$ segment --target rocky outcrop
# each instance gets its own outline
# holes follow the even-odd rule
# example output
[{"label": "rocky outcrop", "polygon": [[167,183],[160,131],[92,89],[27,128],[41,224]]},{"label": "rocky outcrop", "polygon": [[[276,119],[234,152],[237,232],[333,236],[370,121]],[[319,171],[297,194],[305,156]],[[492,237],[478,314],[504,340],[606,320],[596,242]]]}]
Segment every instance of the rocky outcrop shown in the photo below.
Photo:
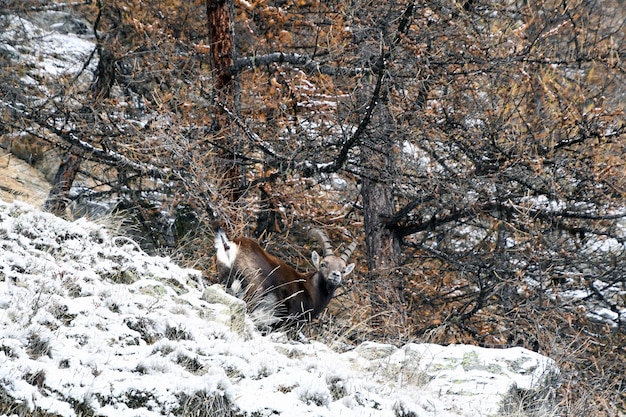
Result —
[{"label": "rocky outcrop", "polygon": [[51,186],[41,171],[14,155],[0,148],[0,198],[5,201],[10,202],[17,200],[24,201],[36,206],[40,207],[48,196]]}]

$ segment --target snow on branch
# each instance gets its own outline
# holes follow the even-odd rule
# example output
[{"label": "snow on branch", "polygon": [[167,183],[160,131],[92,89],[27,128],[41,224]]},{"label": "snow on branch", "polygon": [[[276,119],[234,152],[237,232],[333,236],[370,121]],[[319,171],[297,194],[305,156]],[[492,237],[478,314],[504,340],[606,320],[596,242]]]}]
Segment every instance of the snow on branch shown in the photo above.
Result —
[{"label": "snow on branch", "polygon": [[312,73],[318,73],[333,76],[352,76],[364,73],[366,70],[363,68],[355,68],[335,67],[318,63],[308,56],[295,53],[287,54],[280,52],[275,52],[270,54],[241,58],[237,59],[230,70],[232,74],[236,74],[247,68],[256,68],[268,65],[274,63],[287,63]]},{"label": "snow on branch", "polygon": [[107,149],[98,148],[87,142],[78,138],[73,132],[65,132],[48,124],[47,128],[64,142],[51,140],[49,135],[38,131],[34,128],[29,128],[25,129],[26,132],[40,139],[44,140],[68,151],[76,154],[85,159],[116,167],[123,168],[150,176],[154,178],[166,179],[167,178],[183,178],[182,174],[173,169],[161,168],[153,165],[131,160],[120,154]]},{"label": "snow on branch", "polygon": [[[406,219],[411,211],[421,203],[420,199],[416,199],[401,210],[387,222],[386,226],[391,229],[397,230],[402,236],[408,236],[412,234],[432,229],[440,225],[475,216],[478,212],[486,213],[494,210],[503,211],[513,211],[526,214],[534,218],[553,221],[558,218],[565,219],[574,219],[598,221],[605,220],[618,220],[626,217],[626,212],[622,212],[611,214],[601,214],[590,211],[574,211],[566,209],[556,210],[548,208],[533,208],[519,205],[514,203],[490,202],[455,211],[443,216],[434,216],[416,223],[410,223],[405,225],[401,225],[402,220]],[[559,223],[559,226],[566,230],[569,228],[566,225]]]}]

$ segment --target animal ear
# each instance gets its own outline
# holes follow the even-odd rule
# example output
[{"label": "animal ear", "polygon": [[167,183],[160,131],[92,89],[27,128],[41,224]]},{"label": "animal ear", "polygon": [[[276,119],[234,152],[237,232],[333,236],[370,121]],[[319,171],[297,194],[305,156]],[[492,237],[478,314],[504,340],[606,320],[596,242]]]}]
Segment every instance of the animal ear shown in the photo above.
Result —
[{"label": "animal ear", "polygon": [[320,257],[318,253],[315,251],[313,251],[311,257],[312,262],[313,264],[316,269],[319,268],[320,261]]},{"label": "animal ear", "polygon": [[353,270],[356,264],[352,263],[348,265],[347,265],[343,272],[343,274],[344,276],[350,274]]}]

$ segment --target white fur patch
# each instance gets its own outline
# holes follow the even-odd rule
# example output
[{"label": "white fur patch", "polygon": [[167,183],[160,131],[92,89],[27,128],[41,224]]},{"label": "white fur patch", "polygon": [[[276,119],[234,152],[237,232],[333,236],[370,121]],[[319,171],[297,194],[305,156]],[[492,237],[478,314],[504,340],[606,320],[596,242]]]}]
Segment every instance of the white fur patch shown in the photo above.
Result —
[{"label": "white fur patch", "polygon": [[215,240],[215,247],[217,251],[216,255],[217,261],[223,265],[228,268],[232,268],[236,259],[238,251],[238,245],[233,242],[228,240],[224,232],[220,231],[216,233]]},{"label": "white fur patch", "polygon": [[243,290],[241,280],[237,279],[234,279],[231,285],[231,290],[234,295],[239,296],[243,293]]},{"label": "white fur patch", "polygon": [[252,320],[258,328],[268,328],[281,320],[276,314],[276,310],[279,306],[278,298],[274,294],[270,293],[261,297],[258,301],[258,304],[254,308],[250,315]]}]

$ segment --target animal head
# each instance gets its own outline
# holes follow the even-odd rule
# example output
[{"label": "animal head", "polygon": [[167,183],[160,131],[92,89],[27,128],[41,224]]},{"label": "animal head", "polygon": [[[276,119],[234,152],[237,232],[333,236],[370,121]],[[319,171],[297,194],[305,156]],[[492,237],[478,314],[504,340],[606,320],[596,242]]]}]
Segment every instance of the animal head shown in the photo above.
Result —
[{"label": "animal head", "polygon": [[309,233],[310,236],[316,238],[319,242],[323,249],[323,258],[315,251],[312,252],[312,263],[320,275],[329,281],[333,285],[337,287],[342,283],[342,279],[353,271],[355,264],[353,263],[346,265],[347,261],[356,247],[356,241],[353,241],[345,251],[340,256],[336,256],[332,248],[330,241],[324,232],[319,229],[312,229]]}]

